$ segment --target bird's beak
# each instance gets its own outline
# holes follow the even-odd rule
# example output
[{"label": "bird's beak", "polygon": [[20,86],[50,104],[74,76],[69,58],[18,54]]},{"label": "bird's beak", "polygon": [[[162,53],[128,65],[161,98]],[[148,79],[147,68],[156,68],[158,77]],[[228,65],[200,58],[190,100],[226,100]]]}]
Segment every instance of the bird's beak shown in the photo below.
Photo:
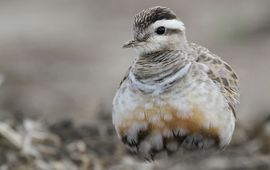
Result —
[{"label": "bird's beak", "polygon": [[134,48],[132,47],[138,46],[139,42],[140,41],[134,40],[130,40],[132,41],[129,41],[123,45],[123,48]]}]

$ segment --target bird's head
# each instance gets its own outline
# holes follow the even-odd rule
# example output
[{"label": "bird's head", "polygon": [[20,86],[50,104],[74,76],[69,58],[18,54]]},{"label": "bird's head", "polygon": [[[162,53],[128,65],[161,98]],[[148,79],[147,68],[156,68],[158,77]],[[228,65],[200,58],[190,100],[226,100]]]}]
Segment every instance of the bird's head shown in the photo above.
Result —
[{"label": "bird's head", "polygon": [[160,51],[167,50],[176,50],[181,48],[187,45],[187,42],[185,34],[185,27],[183,23],[177,18],[175,14],[171,9],[164,7],[157,6],[152,8],[146,9],[138,13],[135,18],[133,29],[134,33],[134,39],[124,44],[123,48],[133,48],[139,52],[139,54],[147,54]]}]

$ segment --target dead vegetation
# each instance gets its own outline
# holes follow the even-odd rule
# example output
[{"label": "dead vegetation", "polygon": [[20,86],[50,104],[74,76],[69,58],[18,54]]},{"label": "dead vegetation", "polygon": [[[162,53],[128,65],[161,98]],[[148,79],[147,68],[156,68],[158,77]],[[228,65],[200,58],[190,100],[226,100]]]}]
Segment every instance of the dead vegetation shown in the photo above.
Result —
[{"label": "dead vegetation", "polygon": [[168,159],[152,163],[139,161],[135,159],[125,151],[123,146],[117,138],[112,125],[109,115],[100,117],[96,124],[76,126],[69,120],[58,122],[59,123],[50,124],[40,121],[26,118],[21,115],[9,113],[1,112],[0,135],[0,161],[1,163],[0,170],[32,170],[99,170],[161,170],[165,169],[170,170],[175,170],[180,168],[184,170],[189,170],[204,169],[213,170],[217,169],[224,170],[239,169],[262,170],[270,169],[270,157],[269,153],[270,141],[270,122],[267,120],[260,124],[259,128],[255,135],[246,141],[230,147],[222,152],[183,154],[176,155]]}]

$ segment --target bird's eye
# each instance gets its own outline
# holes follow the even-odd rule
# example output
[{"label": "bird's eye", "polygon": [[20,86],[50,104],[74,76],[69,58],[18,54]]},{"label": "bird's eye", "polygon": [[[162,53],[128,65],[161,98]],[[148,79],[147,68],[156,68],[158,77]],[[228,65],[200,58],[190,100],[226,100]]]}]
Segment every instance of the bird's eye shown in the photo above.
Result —
[{"label": "bird's eye", "polygon": [[155,32],[159,35],[163,35],[165,32],[165,27],[163,26],[161,26],[157,28]]}]

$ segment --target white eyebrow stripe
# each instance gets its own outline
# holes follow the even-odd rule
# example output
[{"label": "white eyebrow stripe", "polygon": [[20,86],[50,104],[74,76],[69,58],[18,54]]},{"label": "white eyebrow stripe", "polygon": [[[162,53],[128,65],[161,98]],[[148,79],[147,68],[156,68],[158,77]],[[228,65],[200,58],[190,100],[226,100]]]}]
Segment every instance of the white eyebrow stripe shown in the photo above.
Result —
[{"label": "white eyebrow stripe", "polygon": [[159,20],[152,24],[154,25],[152,25],[155,29],[161,26],[164,26],[165,28],[174,29],[181,29],[179,30],[183,31],[185,30],[185,26],[184,23],[176,19],[171,19],[173,20]]}]

